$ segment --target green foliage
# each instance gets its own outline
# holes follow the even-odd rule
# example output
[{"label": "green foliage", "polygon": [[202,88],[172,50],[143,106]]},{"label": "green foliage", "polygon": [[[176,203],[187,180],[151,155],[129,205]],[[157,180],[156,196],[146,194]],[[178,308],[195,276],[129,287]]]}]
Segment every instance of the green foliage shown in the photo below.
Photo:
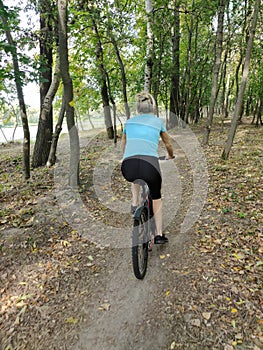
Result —
[{"label": "green foliage", "polygon": [[[101,107],[100,83],[101,77],[100,63],[109,77],[109,86],[115,102],[120,105],[123,101],[121,70],[116,53],[116,46],[124,65],[129,100],[133,101],[134,94],[143,89],[146,48],[146,14],[144,2],[127,0],[97,1],[82,2],[76,0],[69,3],[68,19],[70,48],[69,54],[71,75],[73,79],[75,100],[75,107],[81,115]],[[180,102],[182,111],[188,103],[187,112],[191,118],[199,110],[209,105],[212,80],[212,69],[214,62],[218,1],[198,0],[181,0],[180,5]],[[229,100],[229,110],[233,107],[242,71],[242,60],[246,46],[251,15],[251,2],[242,2],[231,0],[226,10],[224,31],[222,60],[226,57],[220,73],[221,77],[217,103],[219,108],[224,103],[226,90],[230,87]],[[157,0],[153,2],[154,10],[152,14],[154,42],[153,67],[153,92],[158,96],[159,104],[167,104],[169,100],[171,80],[173,71],[172,43],[175,23],[174,2]],[[42,34],[30,25],[26,28],[21,26],[19,14],[24,10],[32,9],[39,12],[42,7],[50,9],[46,14],[46,21],[51,17],[47,16],[52,12],[55,22],[56,14],[56,3],[52,0],[38,1],[28,0],[25,7],[19,4],[15,8],[7,7],[3,10],[8,21],[8,25],[13,34],[21,68],[21,78],[24,84],[32,80],[37,81],[41,72],[47,69],[44,59],[35,49],[33,55],[29,54]],[[250,75],[245,98],[250,114],[255,109],[258,100],[262,99],[263,68],[261,63],[262,57],[262,40],[260,32],[261,24],[259,23],[254,44]],[[14,48],[9,45],[5,39],[3,23],[0,23],[0,55],[2,63],[0,67],[0,97],[2,101],[7,92],[14,91],[11,82],[14,78],[10,53]],[[96,55],[98,40],[99,35],[103,51],[102,62],[97,62]],[[57,31],[48,34],[46,38],[53,46]],[[56,100],[58,106],[61,102],[61,90]],[[95,36],[94,23],[99,31]]]}]

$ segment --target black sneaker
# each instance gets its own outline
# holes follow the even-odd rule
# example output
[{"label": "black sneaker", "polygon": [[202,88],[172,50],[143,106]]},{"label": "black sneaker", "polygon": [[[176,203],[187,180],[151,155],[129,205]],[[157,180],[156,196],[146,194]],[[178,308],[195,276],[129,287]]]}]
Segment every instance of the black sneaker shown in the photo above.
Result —
[{"label": "black sneaker", "polygon": [[162,236],[160,235],[155,236],[154,241],[155,244],[161,244],[168,243],[168,238],[163,234]]}]

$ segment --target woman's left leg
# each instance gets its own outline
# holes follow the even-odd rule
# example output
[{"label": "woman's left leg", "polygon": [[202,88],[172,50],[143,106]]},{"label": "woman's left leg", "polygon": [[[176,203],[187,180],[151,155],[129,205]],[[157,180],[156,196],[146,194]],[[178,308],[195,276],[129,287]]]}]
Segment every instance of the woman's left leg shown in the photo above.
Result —
[{"label": "woman's left leg", "polygon": [[136,183],[132,183],[131,185],[132,197],[132,205],[133,207],[137,207],[140,203],[139,202],[140,186],[140,185]]}]

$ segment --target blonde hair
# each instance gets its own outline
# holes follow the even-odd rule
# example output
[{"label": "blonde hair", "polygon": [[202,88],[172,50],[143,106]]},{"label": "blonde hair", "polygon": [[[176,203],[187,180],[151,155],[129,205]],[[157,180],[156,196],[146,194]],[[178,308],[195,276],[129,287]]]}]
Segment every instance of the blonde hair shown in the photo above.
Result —
[{"label": "blonde hair", "polygon": [[136,105],[137,113],[156,113],[156,103],[154,98],[150,93],[144,92],[140,92],[142,93],[139,93],[135,96],[136,100]]}]

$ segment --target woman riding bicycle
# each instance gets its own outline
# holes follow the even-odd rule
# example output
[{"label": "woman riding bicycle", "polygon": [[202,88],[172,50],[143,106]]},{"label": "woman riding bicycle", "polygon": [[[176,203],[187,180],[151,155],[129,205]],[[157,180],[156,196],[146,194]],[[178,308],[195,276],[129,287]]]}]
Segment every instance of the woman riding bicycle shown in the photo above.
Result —
[{"label": "woman riding bicycle", "polygon": [[122,141],[122,148],[124,152],[121,169],[124,177],[127,181],[132,182],[132,211],[134,212],[139,204],[139,184],[133,183],[140,179],[145,181],[149,188],[153,202],[153,212],[156,226],[157,234],[154,239],[155,244],[167,243],[168,239],[162,232],[162,205],[161,192],[162,178],[158,158],[158,148],[160,136],[168,152],[167,160],[174,158],[174,154],[169,135],[162,120],[155,115],[156,109],[156,103],[152,95],[145,92],[136,95],[136,103],[137,115],[127,121],[123,132]]}]

